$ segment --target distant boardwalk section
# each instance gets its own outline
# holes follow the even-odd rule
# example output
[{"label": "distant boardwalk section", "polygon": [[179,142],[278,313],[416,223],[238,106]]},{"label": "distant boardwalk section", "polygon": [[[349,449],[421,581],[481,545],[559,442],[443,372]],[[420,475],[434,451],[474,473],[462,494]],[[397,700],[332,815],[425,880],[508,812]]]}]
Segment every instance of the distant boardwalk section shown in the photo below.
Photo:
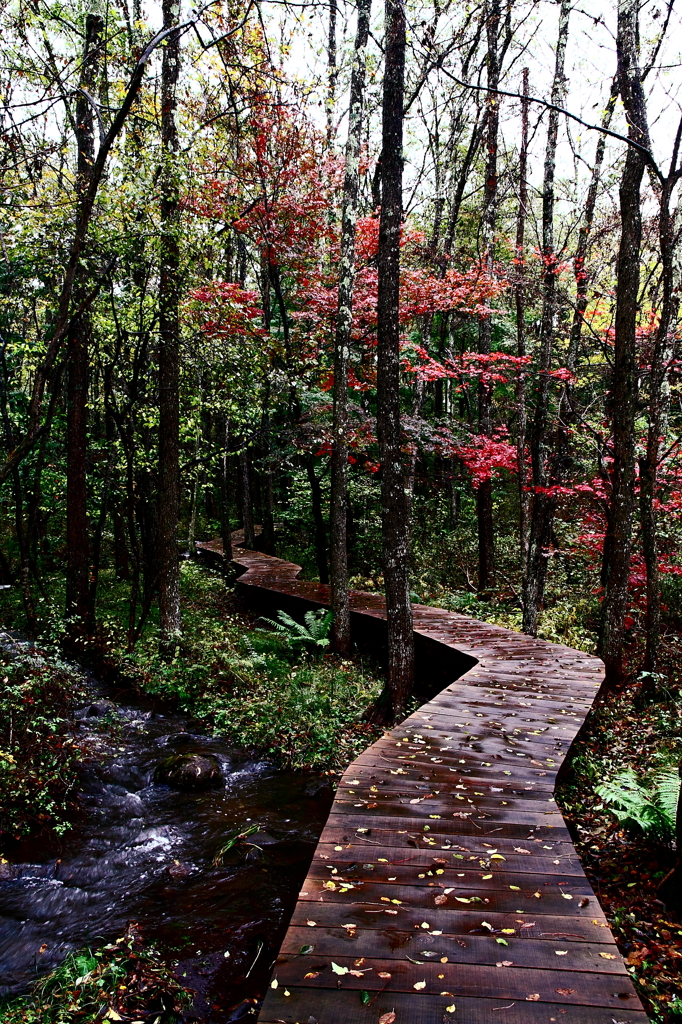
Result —
[{"label": "distant boardwalk section", "polygon": [[[569,1024],[647,1024],[645,1015],[598,902],[583,871],[553,794],[556,777],[604,679],[602,662],[592,656],[438,609],[415,605],[414,618],[420,686],[437,694],[358,757],[344,774],[278,958],[259,1020],[263,1024]],[[329,588],[297,580],[300,567],[259,553],[236,549],[236,562],[246,570],[239,581],[268,607],[305,608],[329,603]],[[363,644],[385,645],[383,601],[376,594],[353,594],[353,625]],[[200,546],[218,552],[216,542]]]}]

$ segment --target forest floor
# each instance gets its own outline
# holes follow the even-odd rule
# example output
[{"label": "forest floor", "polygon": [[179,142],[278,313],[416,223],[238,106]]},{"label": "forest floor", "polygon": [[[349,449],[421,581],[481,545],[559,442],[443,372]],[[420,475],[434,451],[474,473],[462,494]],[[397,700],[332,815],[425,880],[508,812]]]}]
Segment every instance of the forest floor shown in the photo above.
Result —
[{"label": "forest floor", "polygon": [[[192,717],[206,731],[217,731],[235,745],[292,770],[311,769],[334,777],[375,738],[375,731],[362,721],[362,714],[381,687],[379,674],[367,663],[301,653],[268,631],[220,576],[193,563],[183,563],[184,631],[182,644],[169,662],[158,657],[154,622],[131,654],[123,642],[123,610],[116,605],[116,585],[110,587],[111,603],[100,638],[101,656],[134,686]],[[573,767],[557,794],[583,863],[652,1021],[658,1024],[682,1022],[682,926],[656,898],[656,887],[673,863],[674,853],[665,838],[626,827],[597,793],[597,786],[627,767],[646,780],[658,768],[674,765],[682,759],[682,701],[679,690],[663,690],[656,701],[643,705],[636,686],[593,711],[574,750]],[[34,742],[24,745],[25,777],[32,785],[17,794],[17,807],[3,808],[10,831],[67,827],[72,807],[70,792],[77,760],[83,755],[70,730],[68,693],[82,701],[77,675],[55,655],[53,673],[48,660],[13,673],[6,658],[3,700],[4,720],[18,722],[27,709],[52,700],[53,719],[41,713],[27,729]],[[0,1024],[27,1024],[91,1018],[70,1016],[74,1005],[86,1012],[87,1001],[119,985],[122,971],[132,977],[131,993],[157,978],[159,1000],[168,1007],[161,1022],[174,1021],[184,998],[172,977],[172,966],[132,934],[97,950],[82,950],[73,955],[28,998],[0,1007]],[[49,771],[69,781],[63,791],[50,786],[37,821],[27,812]],[[12,738],[0,735],[0,769],[12,773]],[[74,996],[83,971],[91,976]],[[110,1004],[125,1012],[124,1001]]]},{"label": "forest floor", "polygon": [[654,1024],[674,1024],[682,1019],[682,922],[667,910],[656,894],[658,884],[673,866],[675,855],[670,844],[671,836],[648,835],[636,826],[626,827],[606,804],[595,788],[621,770],[631,767],[640,779],[651,779],[656,770],[679,764],[682,759],[682,701],[679,694],[664,693],[661,700],[643,707],[634,689],[612,697],[605,706],[594,708],[574,749],[570,775],[558,788],[557,799],[570,828],[584,868],[610,924],[647,1013]]}]

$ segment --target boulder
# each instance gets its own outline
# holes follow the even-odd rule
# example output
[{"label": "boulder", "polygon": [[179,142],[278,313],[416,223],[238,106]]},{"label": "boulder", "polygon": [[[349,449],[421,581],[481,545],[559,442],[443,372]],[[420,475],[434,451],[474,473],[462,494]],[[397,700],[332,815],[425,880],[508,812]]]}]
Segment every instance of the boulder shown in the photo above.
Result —
[{"label": "boulder", "polygon": [[223,782],[218,759],[211,755],[202,755],[194,753],[173,754],[164,759],[157,767],[154,774],[154,781],[158,784],[165,784],[178,789],[193,791],[210,789],[222,786]]}]

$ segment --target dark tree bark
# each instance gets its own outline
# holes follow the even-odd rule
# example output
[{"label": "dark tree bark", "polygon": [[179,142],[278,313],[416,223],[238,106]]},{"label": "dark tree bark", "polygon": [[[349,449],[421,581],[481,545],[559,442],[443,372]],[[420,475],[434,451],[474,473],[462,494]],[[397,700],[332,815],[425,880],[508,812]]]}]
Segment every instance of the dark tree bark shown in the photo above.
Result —
[{"label": "dark tree bark", "polygon": [[305,463],[307,475],[311,490],[311,498],[314,527],[316,559],[320,583],[325,584],[329,583],[329,576],[327,558],[327,546],[324,515],[322,509],[322,489],[314,468],[314,459],[312,455],[307,455]]},{"label": "dark tree bark", "polygon": [[[70,633],[75,637],[90,630],[90,568],[87,507],[87,407],[89,352],[92,330],[90,312],[86,308],[74,322],[68,336],[67,421],[67,476],[66,497],[67,515],[66,530],[67,552],[66,589],[66,617],[70,622]],[[95,156],[95,126],[93,106],[85,94],[94,97],[100,60],[100,50],[104,21],[99,15],[88,14],[86,18],[84,51],[79,96],[76,104],[77,190],[81,203],[86,194],[93,171]],[[77,275],[74,285],[74,298],[78,304],[86,297],[87,285],[82,271]]]},{"label": "dark tree bark", "polygon": [[[523,98],[521,108],[521,142],[519,156],[519,200],[516,230],[516,261],[518,278],[515,289],[515,300],[517,335],[517,355],[524,358],[526,354],[525,294],[525,227],[528,209],[528,192],[527,173],[529,118],[529,68],[523,68]],[[518,417],[517,448],[519,498],[519,540],[521,567],[525,571],[528,547],[528,514],[529,510],[528,479],[526,460],[526,447],[527,441],[526,370],[519,366],[516,390]]]},{"label": "dark tree bark", "polygon": [[[167,38],[163,53],[161,89],[161,140],[162,146],[159,311],[159,461],[158,484],[158,548],[157,559],[161,640],[162,646],[167,648],[181,628],[180,588],[178,550],[178,525],[180,501],[179,436],[179,397],[180,337],[179,306],[181,285],[180,280],[180,224],[179,187],[176,163],[179,144],[175,114],[177,103],[176,91],[180,66],[180,34],[172,34]],[[179,0],[163,0],[164,29],[178,24]]]},{"label": "dark tree bark", "polygon": [[[635,420],[638,390],[636,343],[642,226],[641,221],[640,193],[646,158],[642,150],[629,145],[620,186],[621,235],[617,265],[616,301],[613,373],[609,398],[612,430],[612,466],[607,528],[603,552],[602,579],[604,586],[599,652],[606,666],[606,689],[616,688],[623,681],[623,650],[635,498]],[[617,41],[619,87],[628,123],[628,138],[640,146],[649,147],[646,106],[639,65],[639,0],[620,0],[618,10],[618,28]]]},{"label": "dark tree bark", "polygon": [[[557,261],[554,242],[555,172],[559,122],[559,112],[555,109],[549,109],[543,185],[542,254],[544,264],[542,309],[540,335],[539,378],[532,432],[531,457],[533,491],[532,496],[528,548],[523,583],[523,631],[532,636],[537,635],[537,616],[544,597],[549,549],[552,533],[555,498],[544,491],[549,482],[550,466],[550,453],[548,449],[548,427],[550,396],[550,375],[554,343],[557,297],[556,291]],[[561,105],[565,84],[564,69],[571,5],[570,0],[561,0],[559,24],[551,102],[556,107]]]},{"label": "dark tree bark", "polygon": [[[680,300],[679,289],[676,285],[679,280],[679,242],[671,209],[671,195],[680,175],[677,165],[679,156],[682,126],[680,122],[672,154],[670,171],[663,183],[659,197],[659,244],[662,273],[662,292],[659,321],[654,342],[649,375],[649,417],[646,452],[639,462],[640,476],[640,520],[647,581],[646,594],[646,647],[644,668],[652,674],[657,670],[661,627],[661,603],[657,525],[657,514],[655,504],[658,469],[670,398],[667,375],[676,350],[676,331]],[[645,683],[643,691],[653,689]]]},{"label": "dark tree bark", "polygon": [[400,370],[399,340],[400,238],[402,216],[403,122],[406,28],[403,0],[385,0],[385,59],[382,118],[382,198],[378,258],[378,351],[377,374],[377,422],[381,467],[382,528],[388,640],[388,674],[386,687],[375,713],[387,721],[398,719],[404,712],[414,682],[414,638],[409,586],[409,521],[402,462],[399,378]]},{"label": "dark tree bark", "polygon": [[255,550],[255,531],[253,509],[253,498],[252,494],[250,461],[248,448],[244,448],[240,453],[239,458],[241,478],[242,519],[244,535],[244,545],[247,550]]},{"label": "dark tree bark", "polygon": [[359,0],[354,62],[351,75],[348,136],[347,142],[342,215],[338,305],[334,355],[333,438],[331,465],[330,553],[331,573],[331,605],[333,613],[333,649],[340,654],[347,655],[351,648],[350,612],[348,581],[347,527],[348,407],[348,382],[355,273],[355,243],[359,187],[359,161],[363,116],[363,103],[371,0]]},{"label": "dark tree bark", "polygon": [[[497,156],[499,129],[499,98],[495,92],[499,88],[500,66],[498,41],[501,13],[500,0],[488,0],[484,8],[487,42],[487,92],[486,137],[486,158],[481,233],[482,264],[490,275],[494,273],[495,242],[498,196]],[[478,529],[478,587],[481,592],[487,590],[494,579],[494,544],[492,479],[482,482],[476,490],[476,506]],[[491,436],[492,432],[492,395],[489,387],[481,381],[478,393],[478,428],[481,435]],[[492,321],[490,316],[481,317],[479,327],[478,350],[481,355],[490,355],[492,342]]]}]

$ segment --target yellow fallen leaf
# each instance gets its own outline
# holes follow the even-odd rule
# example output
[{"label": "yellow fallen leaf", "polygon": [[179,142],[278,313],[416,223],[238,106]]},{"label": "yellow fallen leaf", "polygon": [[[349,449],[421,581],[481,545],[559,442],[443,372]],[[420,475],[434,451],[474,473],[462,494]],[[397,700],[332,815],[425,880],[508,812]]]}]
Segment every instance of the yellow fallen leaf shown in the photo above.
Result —
[{"label": "yellow fallen leaf", "polygon": [[277,989],[278,987],[278,982],[276,978],[272,980],[271,985],[271,989]]},{"label": "yellow fallen leaf", "polygon": [[561,894],[564,899],[571,900],[573,899],[573,896],[571,894],[565,893],[562,892]]},{"label": "yellow fallen leaf", "polygon": [[484,880],[488,880],[493,878],[493,876],[492,874],[489,874],[482,876],[483,881]]},{"label": "yellow fallen leaf", "polygon": [[555,950],[555,954],[560,956],[567,955],[568,951],[566,950]]},{"label": "yellow fallen leaf", "polygon": [[316,926],[316,922],[312,920],[307,920],[307,925],[311,927],[312,927]]},{"label": "yellow fallen leaf", "polygon": [[610,960],[614,960],[617,959],[616,955],[608,953],[602,952],[599,955],[603,958]]},{"label": "yellow fallen leaf", "polygon": [[520,891],[520,887],[518,886],[511,885],[508,887],[512,890],[516,891]]},{"label": "yellow fallen leaf", "polygon": [[413,988],[416,990],[423,990],[426,986],[426,981],[419,981],[421,982],[414,983]]},{"label": "yellow fallen leaf", "polygon": [[454,1013],[456,1009],[455,1003],[450,1005],[446,1007],[446,1012],[450,1013]]},{"label": "yellow fallen leaf", "polygon": [[312,971],[314,972],[309,972],[304,975],[304,980],[309,979],[313,979],[319,977],[320,972],[318,972]]}]

